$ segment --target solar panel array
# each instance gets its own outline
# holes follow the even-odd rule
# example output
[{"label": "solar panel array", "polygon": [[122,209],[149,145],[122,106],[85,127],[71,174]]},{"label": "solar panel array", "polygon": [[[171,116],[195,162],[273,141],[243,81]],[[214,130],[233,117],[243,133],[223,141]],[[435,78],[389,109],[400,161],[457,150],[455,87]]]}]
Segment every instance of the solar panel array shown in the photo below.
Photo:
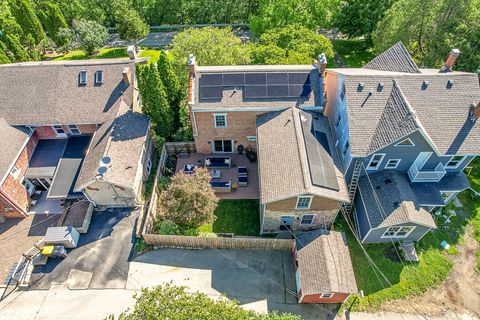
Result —
[{"label": "solar panel array", "polygon": [[202,75],[199,81],[200,95],[200,99],[221,99],[223,96],[223,91],[225,87],[233,87],[244,90],[244,97],[248,99],[264,99],[308,97],[311,92],[310,72],[289,72],[285,73],[207,73]]}]

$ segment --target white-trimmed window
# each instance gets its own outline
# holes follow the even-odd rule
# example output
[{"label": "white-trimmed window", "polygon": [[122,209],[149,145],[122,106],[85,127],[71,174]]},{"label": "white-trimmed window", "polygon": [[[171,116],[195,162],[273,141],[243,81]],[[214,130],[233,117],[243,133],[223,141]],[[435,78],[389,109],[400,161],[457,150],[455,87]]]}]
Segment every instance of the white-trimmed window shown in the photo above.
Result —
[{"label": "white-trimmed window", "polygon": [[148,157],[146,164],[146,169],[149,175],[151,173],[152,163],[151,159],[149,158]]},{"label": "white-trimmed window", "polygon": [[214,114],[214,122],[215,128],[226,128],[227,126],[227,115],[225,114]]},{"label": "white-trimmed window", "polygon": [[410,138],[406,138],[408,139],[405,139],[394,145],[397,146],[415,146],[415,145],[411,139]]},{"label": "white-trimmed window", "polygon": [[97,70],[95,73],[95,84],[99,84],[103,83],[103,71],[101,70]]},{"label": "white-trimmed window", "polygon": [[386,163],[385,168],[389,169],[393,169],[397,168],[399,164],[401,161],[401,159],[390,159],[387,161],[387,165]]},{"label": "white-trimmed window", "polygon": [[53,125],[52,127],[57,136],[65,136],[66,134],[64,128],[63,130],[63,126],[59,125]]},{"label": "white-trimmed window", "polygon": [[312,196],[298,196],[297,198],[296,209],[310,209],[311,202],[312,200]]},{"label": "white-trimmed window", "polygon": [[68,125],[69,130],[72,135],[80,135],[81,133],[81,132],[78,127],[74,124],[70,124],[72,125]]},{"label": "white-trimmed window", "polygon": [[247,136],[247,140],[250,142],[255,142],[257,141],[257,137],[255,136]]},{"label": "white-trimmed window", "polygon": [[320,298],[332,298],[334,295],[334,293],[322,293],[321,295],[320,293]]},{"label": "white-trimmed window", "polygon": [[27,179],[22,179],[22,184],[30,195],[32,195],[35,190],[35,186]]},{"label": "white-trimmed window", "polygon": [[11,170],[10,173],[11,176],[15,179],[17,179],[20,173],[20,169],[19,169],[14,165]]},{"label": "white-trimmed window", "polygon": [[313,224],[314,218],[315,220],[315,215],[313,214],[303,214],[301,218],[300,224],[307,225],[309,225]]},{"label": "white-trimmed window", "polygon": [[87,82],[87,72],[86,70],[82,70],[79,75],[79,83],[82,84],[86,84]]},{"label": "white-trimmed window", "polygon": [[385,156],[385,154],[373,154],[367,167],[368,170],[377,170],[380,166]]},{"label": "white-trimmed window", "polygon": [[458,168],[460,164],[461,164],[465,157],[463,156],[453,156],[449,161],[445,167],[448,168]]},{"label": "white-trimmed window", "polygon": [[404,238],[408,237],[411,232],[415,229],[415,226],[393,226],[388,228],[382,236],[382,238]]}]

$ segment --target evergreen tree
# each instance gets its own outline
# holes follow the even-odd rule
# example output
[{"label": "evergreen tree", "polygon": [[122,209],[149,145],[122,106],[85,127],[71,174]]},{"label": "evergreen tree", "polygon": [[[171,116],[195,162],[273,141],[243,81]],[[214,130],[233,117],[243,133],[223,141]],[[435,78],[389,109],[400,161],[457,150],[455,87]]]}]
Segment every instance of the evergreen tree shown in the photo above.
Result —
[{"label": "evergreen tree", "polygon": [[11,52],[12,56],[11,58],[12,62],[22,62],[31,60],[30,57],[17,36],[13,35],[6,35],[5,38],[5,42],[6,46],[9,50]]},{"label": "evergreen tree", "polygon": [[180,126],[180,105],[182,97],[183,90],[179,79],[170,61],[169,61],[165,52],[161,51],[157,65],[158,71],[162,82],[168,94],[168,101],[173,114],[173,128],[175,132]]},{"label": "evergreen tree", "polygon": [[36,45],[41,44],[47,44],[47,38],[44,30],[29,1],[27,0],[10,0],[10,7],[11,11],[17,22],[21,27],[23,31],[25,39],[28,34],[30,34],[33,36]]},{"label": "evergreen tree", "polygon": [[59,46],[65,45],[63,37],[58,37],[58,33],[61,28],[67,28],[67,23],[62,13],[57,5],[48,1],[44,2],[40,5],[40,11],[38,12],[38,16],[44,27],[53,41]]},{"label": "evergreen tree", "polygon": [[11,62],[6,52],[6,47],[0,40],[0,64],[6,64]]},{"label": "evergreen tree", "polygon": [[134,9],[118,10],[116,16],[116,29],[121,39],[128,41],[133,41],[135,46],[137,46],[137,42],[145,37],[148,33],[148,27],[144,20],[140,16]]},{"label": "evergreen tree", "polygon": [[9,2],[6,0],[0,0],[0,29],[4,36],[7,34],[21,36],[23,35],[23,31],[21,27],[17,22],[13,16],[10,9]]}]

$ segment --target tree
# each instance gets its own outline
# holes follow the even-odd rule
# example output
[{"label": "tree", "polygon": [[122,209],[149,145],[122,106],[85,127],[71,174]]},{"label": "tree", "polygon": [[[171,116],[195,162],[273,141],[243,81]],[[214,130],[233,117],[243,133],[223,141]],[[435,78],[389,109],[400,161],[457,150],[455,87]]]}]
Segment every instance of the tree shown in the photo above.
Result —
[{"label": "tree", "polygon": [[394,0],[345,0],[341,2],[341,5],[334,18],[334,25],[343,33],[351,37],[367,36],[368,39],[374,30],[375,31],[377,23],[382,19],[385,13],[390,7]]},{"label": "tree", "polygon": [[120,9],[117,13],[116,20],[116,29],[121,39],[128,41],[133,41],[136,47],[138,41],[144,38],[148,33],[148,27],[144,20],[140,16],[134,9],[128,9],[124,11]]},{"label": "tree", "polygon": [[451,49],[457,47],[464,51],[456,67],[461,66],[466,71],[475,71],[479,68],[478,48],[479,44],[478,35],[480,28],[480,0],[397,0],[387,12],[382,20],[378,23],[376,31],[372,35],[375,51],[381,52],[399,40],[403,41],[413,56],[421,65],[431,67],[439,67],[444,61]]},{"label": "tree", "polygon": [[173,40],[171,53],[177,62],[186,63],[189,54],[194,54],[199,65],[241,65],[250,63],[250,55],[249,46],[245,45],[241,41],[233,32],[231,28],[224,28],[207,27],[198,29],[188,29],[176,35]]},{"label": "tree", "polygon": [[9,57],[8,56],[6,52],[6,47],[0,40],[0,64],[6,64],[11,62]]},{"label": "tree", "polygon": [[161,51],[157,62],[157,66],[160,77],[163,84],[168,95],[168,101],[172,110],[173,116],[173,131],[176,131],[179,127],[180,123],[180,111],[182,98],[184,97],[184,88],[183,88],[171,62],[169,61],[165,52]]},{"label": "tree", "polygon": [[47,38],[44,30],[29,1],[27,0],[10,0],[10,9],[16,21],[22,28],[24,37],[31,33],[36,45],[43,44],[47,44]]},{"label": "tree", "polygon": [[255,36],[259,37],[264,33],[270,30],[291,25],[303,26],[310,29],[315,30],[319,28],[331,27],[332,14],[338,6],[339,0],[327,0],[323,1],[311,0],[259,0],[259,6],[258,13],[250,18],[250,29],[254,32]]},{"label": "tree", "polygon": [[5,37],[5,42],[6,46],[11,53],[11,58],[12,62],[19,62],[30,61],[31,59],[27,52],[21,43],[20,40],[17,36],[13,35],[8,35],[8,33]]},{"label": "tree", "polygon": [[71,29],[67,27],[65,28],[60,28],[57,33],[57,37],[58,37],[60,43],[62,43],[63,44],[59,47],[59,51],[60,50],[67,52],[75,48],[76,48],[77,45],[75,41],[75,32]]},{"label": "tree", "polygon": [[215,219],[214,211],[217,206],[218,200],[210,184],[211,176],[206,168],[196,168],[193,174],[188,175],[183,172],[179,172],[172,177],[168,187],[160,193],[158,201],[159,209],[158,213],[162,220],[170,220],[182,227],[195,228],[206,223],[213,223]]},{"label": "tree", "polygon": [[93,21],[88,21],[81,19],[83,20],[75,20],[73,23],[73,29],[75,36],[75,40],[78,44],[78,47],[88,55],[92,55],[97,48],[101,47],[105,44],[108,39],[108,32],[106,28],[97,22]]},{"label": "tree", "polygon": [[329,58],[333,58],[333,47],[330,41],[324,36],[316,33],[304,27],[289,26],[271,30],[260,37],[260,43],[252,48],[252,59],[254,63],[261,64],[311,64],[314,58],[318,58],[319,54],[324,53]]},{"label": "tree", "polygon": [[[300,320],[300,317],[289,314],[278,315],[277,313],[272,313],[264,315],[256,313],[250,310],[246,310],[239,306],[238,302],[224,299],[213,300],[203,293],[191,293],[187,292],[186,287],[177,287],[170,283],[164,285],[158,286],[151,289],[147,288],[143,288],[140,294],[135,296],[136,301],[133,310],[124,312],[119,316],[118,320],[151,319],[172,319],[179,320],[200,319],[207,320],[211,319],[238,320]],[[113,320],[115,316],[110,316],[109,319]]]},{"label": "tree", "polygon": [[62,13],[57,5],[49,1],[43,2],[40,6],[40,11],[38,12],[38,16],[43,25],[45,29],[56,45],[60,46],[64,45],[64,40],[61,36],[59,39],[58,34],[59,30],[63,28],[67,28],[67,23]]}]

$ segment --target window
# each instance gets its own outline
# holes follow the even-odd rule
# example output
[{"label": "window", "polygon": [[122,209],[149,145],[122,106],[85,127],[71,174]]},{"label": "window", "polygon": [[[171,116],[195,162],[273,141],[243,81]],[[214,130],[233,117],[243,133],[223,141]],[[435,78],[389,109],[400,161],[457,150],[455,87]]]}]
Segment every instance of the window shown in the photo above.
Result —
[{"label": "window", "polygon": [[389,159],[386,165],[385,164],[385,168],[392,169],[393,169],[397,168],[401,160],[402,159]]},{"label": "window", "polygon": [[256,142],[257,141],[257,137],[255,136],[247,136],[247,140],[251,142]]},{"label": "window", "polygon": [[82,84],[86,84],[87,82],[87,72],[86,70],[82,70],[79,75],[79,83]]},{"label": "window", "polygon": [[337,119],[336,124],[335,122],[335,126],[337,129],[339,125],[341,121],[342,116],[341,118],[341,113],[339,113]]},{"label": "window", "polygon": [[214,140],[213,145],[213,152],[216,153],[232,153],[233,151],[233,145],[232,140]]},{"label": "window", "polygon": [[14,179],[18,178],[18,177],[20,173],[20,169],[19,169],[14,165],[11,170],[10,173]]},{"label": "window", "polygon": [[149,175],[151,173],[152,163],[151,159],[149,158],[148,160],[147,158],[146,169]]},{"label": "window", "polygon": [[53,125],[52,127],[55,132],[57,136],[65,136],[65,132],[62,126],[60,125]]},{"label": "window", "polygon": [[81,133],[77,126],[75,125],[68,125],[69,130],[72,135],[80,135]]},{"label": "window", "polygon": [[103,83],[103,72],[102,70],[98,70],[97,72],[96,70],[95,77],[95,82],[96,84],[100,84]]},{"label": "window", "polygon": [[296,209],[309,209],[311,204],[312,196],[301,196],[297,197]]},{"label": "window", "polygon": [[393,227],[389,227],[382,236],[382,238],[405,238],[416,228],[413,226],[395,226]]},{"label": "window", "polygon": [[375,170],[379,168],[381,163],[382,162],[385,155],[386,154],[376,154],[372,155],[370,162],[367,167],[367,169],[371,170]]},{"label": "window", "polygon": [[343,151],[343,155],[344,157],[347,153],[349,149],[349,141],[347,140],[344,147]]},{"label": "window", "polygon": [[395,146],[415,146],[415,145],[411,139],[408,138],[396,144]]},{"label": "window", "polygon": [[27,179],[23,179],[21,183],[22,183],[22,184],[30,195],[32,195],[35,190],[35,186]]},{"label": "window", "polygon": [[306,214],[302,215],[300,224],[304,224],[311,225],[313,223],[315,216],[314,214]]},{"label": "window", "polygon": [[446,166],[446,168],[458,168],[462,161],[463,161],[464,157],[465,156],[453,156],[449,161]]},{"label": "window", "polygon": [[320,298],[331,298],[335,295],[332,293],[322,293],[320,296]]},{"label": "window", "polygon": [[214,114],[214,120],[215,128],[225,128],[227,127],[227,123],[226,114]]}]

